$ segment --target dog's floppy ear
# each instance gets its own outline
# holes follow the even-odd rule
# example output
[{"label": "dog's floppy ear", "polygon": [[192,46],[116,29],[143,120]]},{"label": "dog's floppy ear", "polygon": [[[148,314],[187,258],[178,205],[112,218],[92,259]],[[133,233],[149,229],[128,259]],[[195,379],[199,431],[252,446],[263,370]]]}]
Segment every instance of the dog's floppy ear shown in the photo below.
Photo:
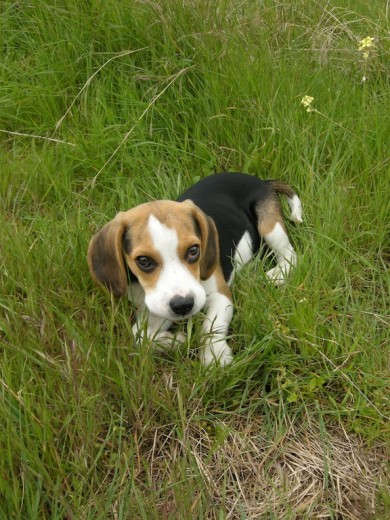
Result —
[{"label": "dog's floppy ear", "polygon": [[213,219],[205,214],[205,213],[190,200],[189,199],[183,202],[191,206],[192,210],[192,214],[197,232],[200,235],[202,247],[202,254],[200,262],[200,276],[201,280],[207,280],[213,273],[219,260],[219,248],[218,233]]},{"label": "dog's floppy ear", "polygon": [[115,297],[120,297],[126,292],[128,285],[126,269],[122,252],[123,235],[127,227],[126,221],[124,217],[125,213],[121,212],[113,220],[108,223],[97,233],[92,238],[89,244],[87,258],[90,271],[93,279],[98,285],[102,285],[110,290]]}]

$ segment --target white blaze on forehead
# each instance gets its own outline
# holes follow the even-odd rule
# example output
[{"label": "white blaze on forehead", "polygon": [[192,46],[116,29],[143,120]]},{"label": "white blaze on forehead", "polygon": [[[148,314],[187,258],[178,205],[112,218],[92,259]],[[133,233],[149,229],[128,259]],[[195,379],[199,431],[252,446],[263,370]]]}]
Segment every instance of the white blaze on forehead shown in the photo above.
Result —
[{"label": "white blaze on forehead", "polygon": [[199,281],[190,271],[183,260],[179,258],[179,254],[178,250],[179,240],[178,234],[174,228],[170,228],[159,221],[154,215],[150,215],[147,226],[154,247],[161,257],[162,261],[161,271],[156,285],[146,291],[145,300],[146,305],[151,313],[166,319],[173,320],[180,318],[175,315],[170,307],[170,302],[173,297],[191,295],[194,299],[194,306],[190,314],[195,314],[204,306],[206,298],[205,292]]},{"label": "white blaze on forehead", "polygon": [[154,215],[150,215],[148,222],[148,229],[152,239],[153,244],[156,249],[162,256],[164,263],[167,261],[172,261],[172,259],[177,258],[178,238],[176,230],[169,228],[160,222]]}]

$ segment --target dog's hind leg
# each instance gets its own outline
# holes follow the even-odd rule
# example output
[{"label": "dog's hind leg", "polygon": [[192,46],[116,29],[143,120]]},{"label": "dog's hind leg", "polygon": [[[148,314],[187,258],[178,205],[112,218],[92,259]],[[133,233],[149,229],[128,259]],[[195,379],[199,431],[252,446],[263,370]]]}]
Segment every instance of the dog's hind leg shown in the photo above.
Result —
[{"label": "dog's hind leg", "polygon": [[297,256],[283,225],[277,222],[271,231],[263,235],[264,240],[274,253],[276,258],[276,266],[266,273],[267,277],[277,285],[282,285],[292,269],[296,266]]},{"label": "dog's hind leg", "polygon": [[296,253],[289,239],[284,222],[280,205],[276,195],[264,202],[256,209],[258,220],[258,231],[260,236],[275,255],[277,265],[266,273],[267,277],[277,285],[282,285],[290,272],[296,265],[297,259]]}]

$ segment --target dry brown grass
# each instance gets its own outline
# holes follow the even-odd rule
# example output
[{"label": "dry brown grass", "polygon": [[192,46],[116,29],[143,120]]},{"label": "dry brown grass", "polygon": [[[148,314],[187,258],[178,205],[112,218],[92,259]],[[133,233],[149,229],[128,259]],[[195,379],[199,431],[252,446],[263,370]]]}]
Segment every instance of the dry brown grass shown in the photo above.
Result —
[{"label": "dry brown grass", "polygon": [[[361,444],[357,437],[349,436],[342,427],[334,427],[330,430],[321,432],[315,424],[290,424],[285,433],[275,438],[266,438],[261,432],[261,422],[242,418],[214,425],[212,429],[195,424],[188,428],[181,439],[173,432],[165,429],[155,432],[153,440],[144,454],[149,462],[148,477],[156,492],[160,483],[169,481],[171,468],[178,465],[179,458],[187,464],[188,487],[193,495],[191,514],[194,519],[201,492],[194,478],[201,476],[209,505],[205,518],[225,518],[229,519],[294,518],[358,520],[382,518],[383,511],[376,511],[374,505],[379,491],[387,485],[386,472],[387,461],[384,451],[378,447],[369,449]],[[160,518],[181,518],[173,489],[169,490],[159,502]]]}]

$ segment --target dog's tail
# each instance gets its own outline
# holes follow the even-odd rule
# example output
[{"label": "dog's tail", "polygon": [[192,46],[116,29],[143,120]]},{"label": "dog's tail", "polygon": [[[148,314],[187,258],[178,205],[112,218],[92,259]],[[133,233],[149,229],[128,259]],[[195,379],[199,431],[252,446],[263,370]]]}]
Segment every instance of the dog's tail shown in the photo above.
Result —
[{"label": "dog's tail", "polygon": [[287,200],[291,213],[291,217],[294,222],[299,223],[303,223],[302,212],[302,204],[300,199],[293,189],[287,184],[281,181],[271,181],[272,188],[275,192],[280,193],[286,196]]}]

